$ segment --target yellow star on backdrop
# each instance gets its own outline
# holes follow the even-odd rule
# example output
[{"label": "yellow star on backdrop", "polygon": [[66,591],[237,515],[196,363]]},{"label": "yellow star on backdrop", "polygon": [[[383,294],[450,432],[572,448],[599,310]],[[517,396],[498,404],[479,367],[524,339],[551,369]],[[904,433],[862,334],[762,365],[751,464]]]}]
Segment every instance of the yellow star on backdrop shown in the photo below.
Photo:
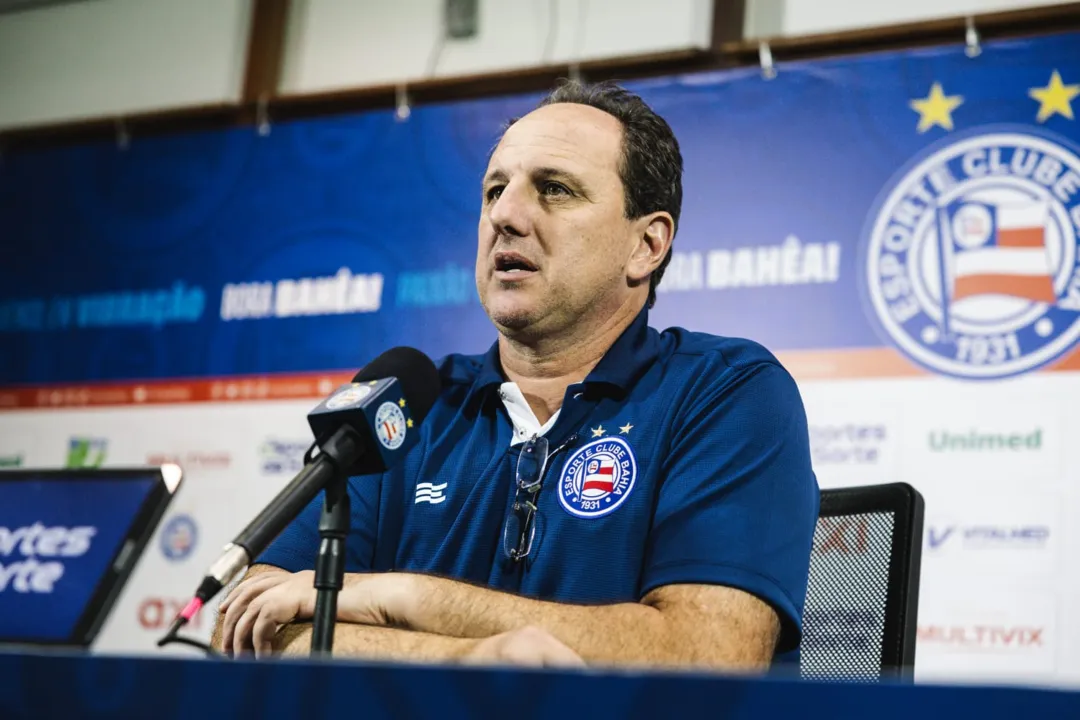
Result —
[{"label": "yellow star on backdrop", "polygon": [[407,428],[413,428],[414,423],[412,419],[410,417],[406,422]]},{"label": "yellow star on backdrop", "polygon": [[1036,118],[1041,124],[1054,114],[1060,114],[1069,119],[1074,119],[1071,102],[1080,92],[1080,84],[1065,85],[1058,71],[1054,69],[1047,87],[1032,88],[1028,91],[1030,97],[1040,102],[1040,107]]},{"label": "yellow star on backdrop", "polygon": [[629,423],[625,425],[620,427],[620,434],[624,434],[628,435],[630,431],[633,427],[633,425]]},{"label": "yellow star on backdrop", "polygon": [[591,430],[592,434],[592,437],[600,437],[605,433],[603,426],[596,427]]},{"label": "yellow star on backdrop", "polygon": [[911,100],[908,105],[921,116],[916,130],[921,133],[925,132],[936,125],[948,130],[953,130],[953,123],[951,113],[964,102],[963,96],[946,96],[940,83],[934,82],[927,98]]},{"label": "yellow star on backdrop", "polygon": [[403,398],[398,401],[399,406],[403,408],[406,406],[406,402],[404,398]]}]

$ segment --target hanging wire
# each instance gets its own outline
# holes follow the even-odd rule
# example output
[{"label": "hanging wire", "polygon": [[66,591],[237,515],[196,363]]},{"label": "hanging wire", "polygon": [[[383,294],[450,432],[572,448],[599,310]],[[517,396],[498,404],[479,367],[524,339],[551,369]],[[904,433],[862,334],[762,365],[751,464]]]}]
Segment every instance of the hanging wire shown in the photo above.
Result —
[{"label": "hanging wire", "polygon": [[969,15],[966,19],[965,44],[965,54],[970,58],[978,57],[981,53],[981,49],[979,33],[975,24],[974,17]]},{"label": "hanging wire", "polygon": [[446,3],[444,2],[438,30],[438,35],[434,44],[429,54],[428,60],[425,68],[424,77],[432,77],[435,73],[442,56],[449,30],[449,20],[448,16],[449,10]]},{"label": "hanging wire", "polygon": [[268,103],[266,95],[262,94],[259,98],[256,105],[256,122],[257,132],[259,136],[264,137],[269,136],[271,131],[271,126],[268,113]]},{"label": "hanging wire", "polygon": [[580,0],[578,5],[579,9],[577,26],[576,29],[572,56],[575,62],[579,62],[585,41],[585,33],[587,26],[588,4],[588,0]]},{"label": "hanging wire", "polygon": [[117,146],[120,150],[125,151],[129,148],[131,139],[126,125],[122,116],[115,119],[116,141]]},{"label": "hanging wire", "polygon": [[579,0],[578,7],[578,20],[576,25],[570,62],[568,68],[568,79],[573,82],[578,83],[584,82],[584,78],[581,71],[580,65],[581,57],[585,41],[586,22],[588,13],[588,0]]},{"label": "hanging wire", "polygon": [[410,100],[405,83],[397,86],[395,93],[395,116],[398,121],[405,121],[410,117],[411,112]]},{"label": "hanging wire", "polygon": [[770,80],[776,77],[777,73],[775,67],[771,50],[769,43],[764,41],[759,44],[759,59],[762,75],[766,80]]},{"label": "hanging wire", "polygon": [[548,0],[548,25],[540,63],[544,65],[550,64],[558,34],[558,0]]}]

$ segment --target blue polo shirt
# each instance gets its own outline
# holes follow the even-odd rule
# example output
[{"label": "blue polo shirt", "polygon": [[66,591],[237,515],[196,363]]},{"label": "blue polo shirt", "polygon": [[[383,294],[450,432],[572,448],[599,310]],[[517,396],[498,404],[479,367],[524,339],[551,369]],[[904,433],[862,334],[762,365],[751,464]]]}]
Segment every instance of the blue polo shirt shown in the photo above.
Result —
[{"label": "blue polo shirt", "polygon": [[[498,392],[503,381],[496,344],[483,356],[450,355],[441,362],[442,393],[421,427],[421,438],[402,463],[385,474],[350,478],[352,529],[347,545],[348,572],[396,570],[438,574],[546,600],[585,604],[636,602],[654,588],[675,583],[719,584],[742,589],[769,603],[779,614],[782,628],[778,654],[797,648],[820,492],[811,466],[806,417],[796,384],[772,354],[756,343],[670,328],[661,333],[647,326],[647,311],[642,311],[582,383],[568,386],[557,421],[546,433],[551,454],[538,497],[535,538],[528,558],[513,563],[504,552],[503,534],[515,495],[515,466],[522,444],[512,446],[514,428]],[[321,494],[257,560],[294,572],[315,567]]]}]

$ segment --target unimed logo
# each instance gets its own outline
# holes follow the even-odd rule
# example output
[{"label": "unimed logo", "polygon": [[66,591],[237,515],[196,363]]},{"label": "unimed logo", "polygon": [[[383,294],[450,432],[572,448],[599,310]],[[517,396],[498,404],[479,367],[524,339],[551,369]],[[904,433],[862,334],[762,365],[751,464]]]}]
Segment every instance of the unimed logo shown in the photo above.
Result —
[{"label": "unimed logo", "polygon": [[1017,452],[1037,452],[1043,448],[1042,428],[1035,428],[1031,432],[993,433],[982,432],[972,429],[965,433],[948,432],[944,430],[932,431],[929,435],[929,449],[935,452],[996,452],[1000,453]]},{"label": "unimed logo", "polygon": [[1044,628],[1031,626],[977,625],[927,625],[918,627],[918,640],[922,643],[930,643],[964,649],[981,650],[1005,650],[1042,647]]}]

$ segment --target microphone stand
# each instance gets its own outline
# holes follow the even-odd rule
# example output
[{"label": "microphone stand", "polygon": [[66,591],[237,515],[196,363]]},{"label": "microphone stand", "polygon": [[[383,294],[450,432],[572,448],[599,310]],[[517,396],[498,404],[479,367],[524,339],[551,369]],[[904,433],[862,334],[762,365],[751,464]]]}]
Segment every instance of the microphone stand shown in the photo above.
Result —
[{"label": "microphone stand", "polygon": [[311,654],[330,656],[332,652],[338,595],[343,586],[345,570],[345,554],[346,540],[350,527],[350,500],[347,488],[347,477],[338,474],[325,488],[324,506],[319,523],[320,545],[315,568],[314,583],[316,598],[313,619],[313,631],[311,643]]}]

